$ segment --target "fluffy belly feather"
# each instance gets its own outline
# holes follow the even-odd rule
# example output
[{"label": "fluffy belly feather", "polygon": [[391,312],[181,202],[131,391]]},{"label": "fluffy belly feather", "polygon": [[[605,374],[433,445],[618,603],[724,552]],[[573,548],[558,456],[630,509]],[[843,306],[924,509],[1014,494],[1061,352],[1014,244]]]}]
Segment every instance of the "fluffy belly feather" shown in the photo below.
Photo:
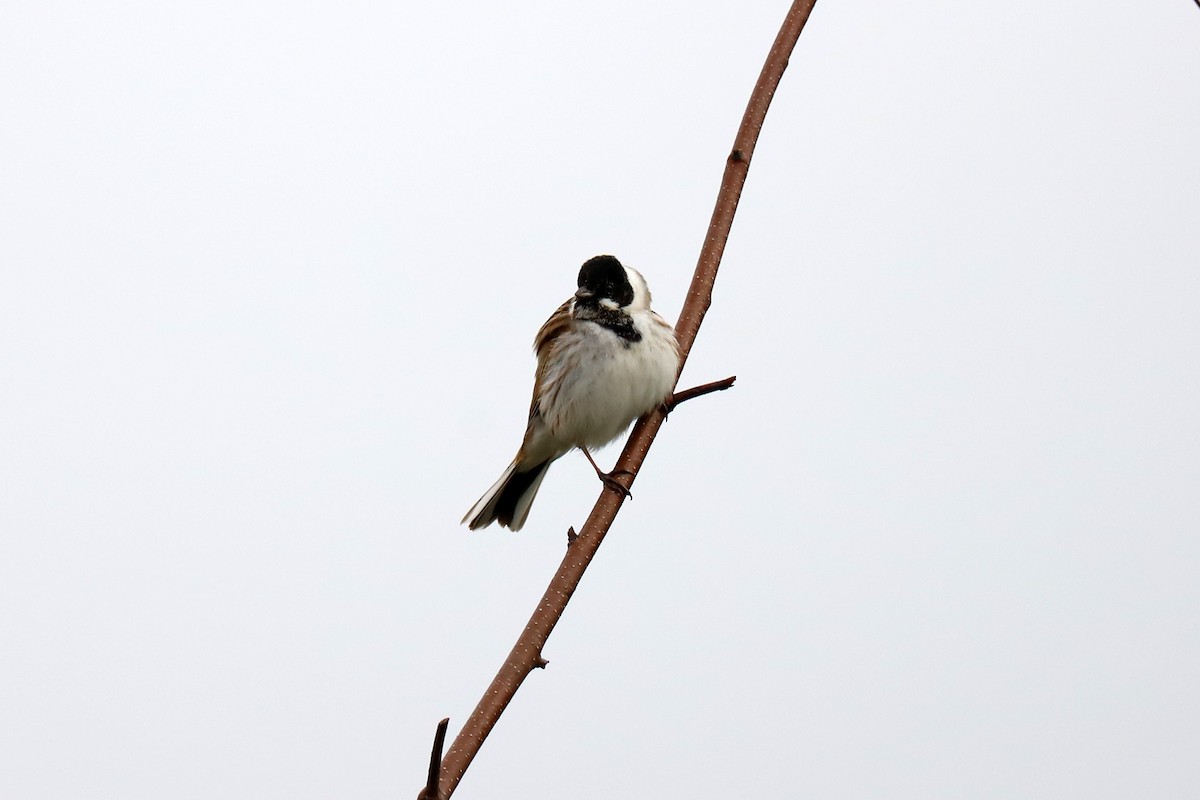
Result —
[{"label": "fluffy belly feather", "polygon": [[592,448],[607,444],[618,436],[636,419],[662,402],[672,388],[678,363],[673,336],[668,329],[655,327],[645,332],[642,341],[631,347],[607,330],[603,336],[567,334],[558,352],[579,360],[571,369],[558,360],[547,370],[547,388],[552,389],[542,407],[542,415],[554,438],[571,445]]}]

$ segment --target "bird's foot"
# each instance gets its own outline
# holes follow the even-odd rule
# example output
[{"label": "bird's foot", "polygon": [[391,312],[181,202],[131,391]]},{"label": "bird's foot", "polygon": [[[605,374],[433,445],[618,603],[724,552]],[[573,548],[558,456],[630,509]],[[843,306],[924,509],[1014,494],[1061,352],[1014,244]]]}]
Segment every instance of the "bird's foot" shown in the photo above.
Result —
[{"label": "bird's foot", "polygon": [[630,490],[618,481],[615,476],[623,474],[632,476],[634,474],[627,470],[614,470],[608,473],[597,471],[597,475],[606,488],[618,493],[628,499],[632,500],[633,496]]},{"label": "bird's foot", "polygon": [[605,487],[629,499],[632,499],[632,494],[630,490],[616,480],[615,476],[620,475],[627,475],[631,477],[635,474],[629,470],[621,469],[614,469],[612,472],[606,473],[601,470],[595,462],[590,453],[586,448],[580,448],[597,475]]}]

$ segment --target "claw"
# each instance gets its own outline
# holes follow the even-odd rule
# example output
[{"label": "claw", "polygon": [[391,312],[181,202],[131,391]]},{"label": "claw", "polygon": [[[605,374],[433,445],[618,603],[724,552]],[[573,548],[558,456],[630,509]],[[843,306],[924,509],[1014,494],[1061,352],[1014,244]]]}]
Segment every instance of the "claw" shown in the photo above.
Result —
[{"label": "claw", "polygon": [[616,469],[609,473],[603,472],[596,464],[594,460],[586,448],[580,448],[591,465],[599,478],[606,488],[618,493],[631,500],[633,496],[630,490],[616,480],[614,476],[621,475],[627,475],[632,477],[635,473],[631,471],[623,469],[618,470]]},{"label": "claw", "polygon": [[[597,473],[601,481],[607,488],[621,494],[626,498],[632,500],[633,496],[630,490],[616,480],[613,476],[616,472],[612,473]],[[628,474],[633,474],[624,470],[619,471]]]}]

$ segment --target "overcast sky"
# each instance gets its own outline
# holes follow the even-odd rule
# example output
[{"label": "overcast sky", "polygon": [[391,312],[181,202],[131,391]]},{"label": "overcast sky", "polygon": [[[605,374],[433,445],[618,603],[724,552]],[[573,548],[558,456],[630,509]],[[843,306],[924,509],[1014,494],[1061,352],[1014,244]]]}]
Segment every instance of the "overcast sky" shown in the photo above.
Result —
[{"label": "overcast sky", "polygon": [[[787,2],[239,3],[6,3],[0,37],[0,653],[0,796],[7,798],[413,798],[441,716],[456,734],[523,626],[600,487],[583,457],[571,453],[552,468],[524,531],[467,531],[458,520],[511,459],[525,427],[537,327],[572,291],[580,262],[610,252],[644,272],[663,316],[676,319],[705,231],[727,150]],[[820,1],[791,61],[760,141],[707,319],[682,380],[689,385],[737,374],[736,389],[682,406],[664,426],[627,505],[544,652],[551,666],[531,676],[464,779],[457,798],[1196,798],[1200,781],[1200,11],[1191,0],[1020,0],[1005,3]]]}]

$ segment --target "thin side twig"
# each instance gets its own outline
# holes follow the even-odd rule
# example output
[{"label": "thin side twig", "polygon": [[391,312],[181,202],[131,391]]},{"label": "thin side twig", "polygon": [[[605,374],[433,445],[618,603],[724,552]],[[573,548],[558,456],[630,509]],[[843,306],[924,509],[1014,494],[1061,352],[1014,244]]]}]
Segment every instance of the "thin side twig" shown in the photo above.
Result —
[{"label": "thin side twig", "polygon": [[426,787],[418,794],[418,800],[443,800],[439,787],[443,748],[450,718],[444,718],[438,723],[432,748]]},{"label": "thin side twig", "polygon": [[[528,674],[546,663],[541,654],[544,646],[609,529],[625,498],[620,493],[604,490],[572,543],[542,598],[495,678],[455,739],[441,764],[440,800],[449,800],[489,733]],[[762,124],[793,49],[817,0],[794,0],[776,37],[752,93],[727,160],[713,215],[675,331],[681,347],[681,371],[711,302],[712,290]],[[643,417],[634,427],[614,471],[628,473],[631,485],[664,419],[663,410],[657,410]]]},{"label": "thin side twig", "polygon": [[690,389],[674,393],[664,404],[664,415],[668,415],[683,402],[714,392],[731,388],[736,380],[736,375],[725,379],[697,386]]}]

